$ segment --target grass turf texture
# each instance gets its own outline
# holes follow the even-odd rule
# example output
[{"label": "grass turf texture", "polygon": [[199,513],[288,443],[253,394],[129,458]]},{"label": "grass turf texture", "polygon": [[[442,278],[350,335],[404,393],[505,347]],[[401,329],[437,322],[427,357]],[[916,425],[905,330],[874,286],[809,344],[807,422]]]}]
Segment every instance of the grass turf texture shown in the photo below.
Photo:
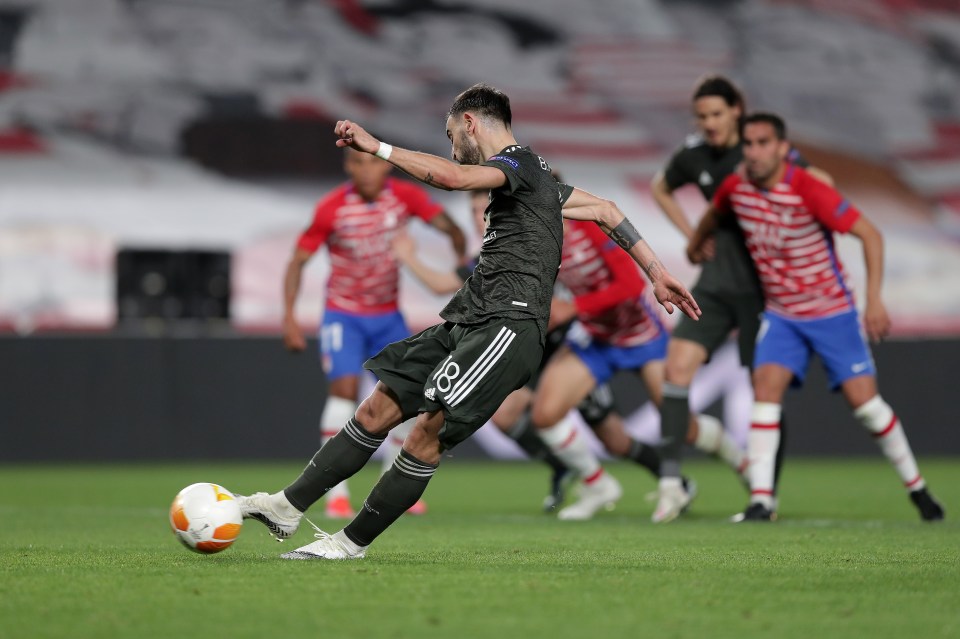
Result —
[{"label": "grass turf texture", "polygon": [[[313,540],[305,526],[293,540],[278,545],[258,522],[247,521],[236,545],[218,555],[202,556],[186,551],[168,530],[167,509],[178,489],[197,481],[214,481],[238,492],[279,488],[299,472],[299,464],[212,464],[156,466],[16,466],[0,468],[0,637],[363,637],[775,637],[958,637],[960,626],[960,464],[953,460],[924,460],[926,478],[949,512],[947,523],[922,524],[889,468],[883,461],[791,461],[785,472],[780,523],[733,525],[725,520],[746,503],[744,492],[729,472],[713,462],[690,463],[688,469],[701,485],[700,496],[684,519],[660,527],[648,523],[652,505],[642,498],[655,484],[638,469],[620,463],[609,466],[627,490],[617,509],[584,523],[560,522],[537,511],[546,485],[546,470],[533,464],[451,462],[445,463],[426,493],[431,512],[423,518],[405,516],[372,547],[366,560],[350,562],[292,562],[278,559],[278,554]],[[376,479],[372,465],[351,482],[356,503]],[[308,514],[321,526],[335,532],[341,525],[323,520],[320,503]]]}]

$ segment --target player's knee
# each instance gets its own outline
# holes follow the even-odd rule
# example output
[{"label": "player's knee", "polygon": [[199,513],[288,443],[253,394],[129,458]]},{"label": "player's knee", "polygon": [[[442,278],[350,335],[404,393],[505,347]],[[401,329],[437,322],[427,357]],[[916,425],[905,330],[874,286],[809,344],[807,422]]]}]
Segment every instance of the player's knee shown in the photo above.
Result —
[{"label": "player's knee", "polygon": [[896,417],[893,410],[882,398],[879,393],[859,406],[854,411],[854,415],[866,429],[872,433],[879,433],[890,427]]},{"label": "player's knee", "polygon": [[550,406],[545,403],[541,404],[535,404],[531,412],[531,422],[537,430],[541,430],[549,428],[556,424],[562,418],[566,411],[561,412]]},{"label": "player's knee", "polygon": [[664,369],[664,377],[666,382],[680,386],[689,386],[695,374],[699,367],[699,362],[687,357],[668,357]]}]

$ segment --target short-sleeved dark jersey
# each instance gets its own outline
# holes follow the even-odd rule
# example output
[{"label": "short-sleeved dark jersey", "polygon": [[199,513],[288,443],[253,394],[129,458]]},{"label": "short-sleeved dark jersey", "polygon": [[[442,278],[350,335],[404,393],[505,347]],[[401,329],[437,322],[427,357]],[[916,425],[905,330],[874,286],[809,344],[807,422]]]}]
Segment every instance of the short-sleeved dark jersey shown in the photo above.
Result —
[{"label": "short-sleeved dark jersey", "polygon": [[[761,287],[741,231],[732,216],[726,216],[716,231],[716,259],[704,263],[697,286],[699,290],[721,295],[736,294],[761,295]],[[671,191],[687,184],[696,184],[707,201],[711,201],[716,190],[726,177],[734,172],[743,159],[742,145],[738,144],[732,147],[718,148],[710,146],[700,136],[690,136],[682,147],[673,154],[664,170],[665,182]],[[794,148],[790,157],[791,162],[803,167],[808,165]]]},{"label": "short-sleeved dark jersey", "polygon": [[506,175],[506,185],[491,191],[489,204],[485,214],[487,225],[476,269],[439,315],[445,320],[466,325],[481,323],[493,317],[506,317],[514,319],[535,319],[539,324],[541,340],[545,337],[554,285],[560,263],[563,233],[561,207],[573,191],[572,187],[558,183],[546,162],[527,147],[513,146],[504,149],[483,164],[497,168]]}]

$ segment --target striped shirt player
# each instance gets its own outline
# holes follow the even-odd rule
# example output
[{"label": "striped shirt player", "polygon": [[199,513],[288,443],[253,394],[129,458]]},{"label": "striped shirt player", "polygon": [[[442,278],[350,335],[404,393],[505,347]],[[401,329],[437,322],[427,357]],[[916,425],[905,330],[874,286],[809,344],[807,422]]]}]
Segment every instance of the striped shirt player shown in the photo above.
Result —
[{"label": "striped shirt player", "polygon": [[595,224],[578,221],[566,221],[561,266],[558,279],[572,293],[580,329],[574,331],[568,341],[571,348],[589,368],[596,384],[603,384],[619,369],[639,370],[649,362],[664,359],[666,351],[666,331],[644,301],[645,283],[636,266]]},{"label": "striped shirt player", "polygon": [[743,233],[762,286],[766,305],[755,353],[753,378],[755,399],[748,449],[750,464],[751,502],[743,514],[744,520],[773,520],[773,457],[778,444],[782,398],[788,386],[802,384],[812,354],[817,354],[826,368],[831,388],[841,391],[856,416],[876,440],[897,471],[923,519],[942,519],[943,511],[926,490],[900,421],[877,391],[875,365],[861,325],[852,290],[835,247],[834,233],[849,233],[862,241],[867,274],[866,331],[877,340],[889,330],[889,320],[881,298],[883,240],[879,231],[842,195],[787,160],[788,148],[783,120],[772,114],[759,113],[746,118],[743,133],[745,162],[743,171],[728,176],[718,188],[713,201],[690,243],[691,258],[700,258],[703,241],[723,216],[733,214]]},{"label": "striped shirt player", "polygon": [[410,334],[398,307],[399,269],[390,249],[390,241],[414,217],[429,223],[443,212],[443,208],[429,197],[422,187],[401,180],[389,179],[374,201],[366,201],[350,182],[338,187],[317,204],[312,222],[297,240],[297,248],[313,255],[323,244],[328,247],[331,269],[326,288],[326,298],[320,344],[326,374],[330,381],[346,375],[359,375],[364,361],[390,343]]}]

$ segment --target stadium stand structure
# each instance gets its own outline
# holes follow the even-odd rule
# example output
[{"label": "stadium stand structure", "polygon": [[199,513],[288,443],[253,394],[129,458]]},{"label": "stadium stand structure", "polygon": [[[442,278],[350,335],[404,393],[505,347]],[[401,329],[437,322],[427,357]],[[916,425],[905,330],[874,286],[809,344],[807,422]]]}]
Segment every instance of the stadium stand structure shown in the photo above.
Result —
[{"label": "stadium stand structure", "polygon": [[[932,0],[859,1],[753,0],[746,2],[509,2],[324,2],[308,0],[20,0],[0,3],[0,253],[0,281],[0,324],[28,329],[55,326],[106,327],[112,323],[112,251],[126,245],[225,248],[234,251],[234,323],[247,328],[274,326],[280,315],[275,283],[289,243],[309,214],[311,201],[335,176],[280,190],[229,180],[190,164],[182,155],[198,122],[236,122],[239,132],[260,121],[326,123],[347,114],[403,145],[448,154],[438,129],[452,94],[474,81],[489,80],[512,95],[518,133],[576,182],[624,201],[683,273],[680,240],[655,211],[644,185],[690,126],[688,94],[697,77],[706,72],[725,72],[743,84],[752,105],[784,113],[797,139],[840,158],[864,157],[889,169],[880,181],[853,180],[851,195],[889,231],[888,298],[899,325],[911,333],[960,329],[960,287],[951,276],[960,264],[960,11],[955,2]],[[438,305],[419,290],[410,286],[415,322],[426,322]],[[241,151],[215,138],[205,146],[222,146],[222,167]],[[891,179],[919,197],[890,198]],[[304,317],[313,317],[320,299],[309,299]],[[682,195],[689,210],[702,206],[695,196]],[[320,259],[312,277],[323,279]]]}]

